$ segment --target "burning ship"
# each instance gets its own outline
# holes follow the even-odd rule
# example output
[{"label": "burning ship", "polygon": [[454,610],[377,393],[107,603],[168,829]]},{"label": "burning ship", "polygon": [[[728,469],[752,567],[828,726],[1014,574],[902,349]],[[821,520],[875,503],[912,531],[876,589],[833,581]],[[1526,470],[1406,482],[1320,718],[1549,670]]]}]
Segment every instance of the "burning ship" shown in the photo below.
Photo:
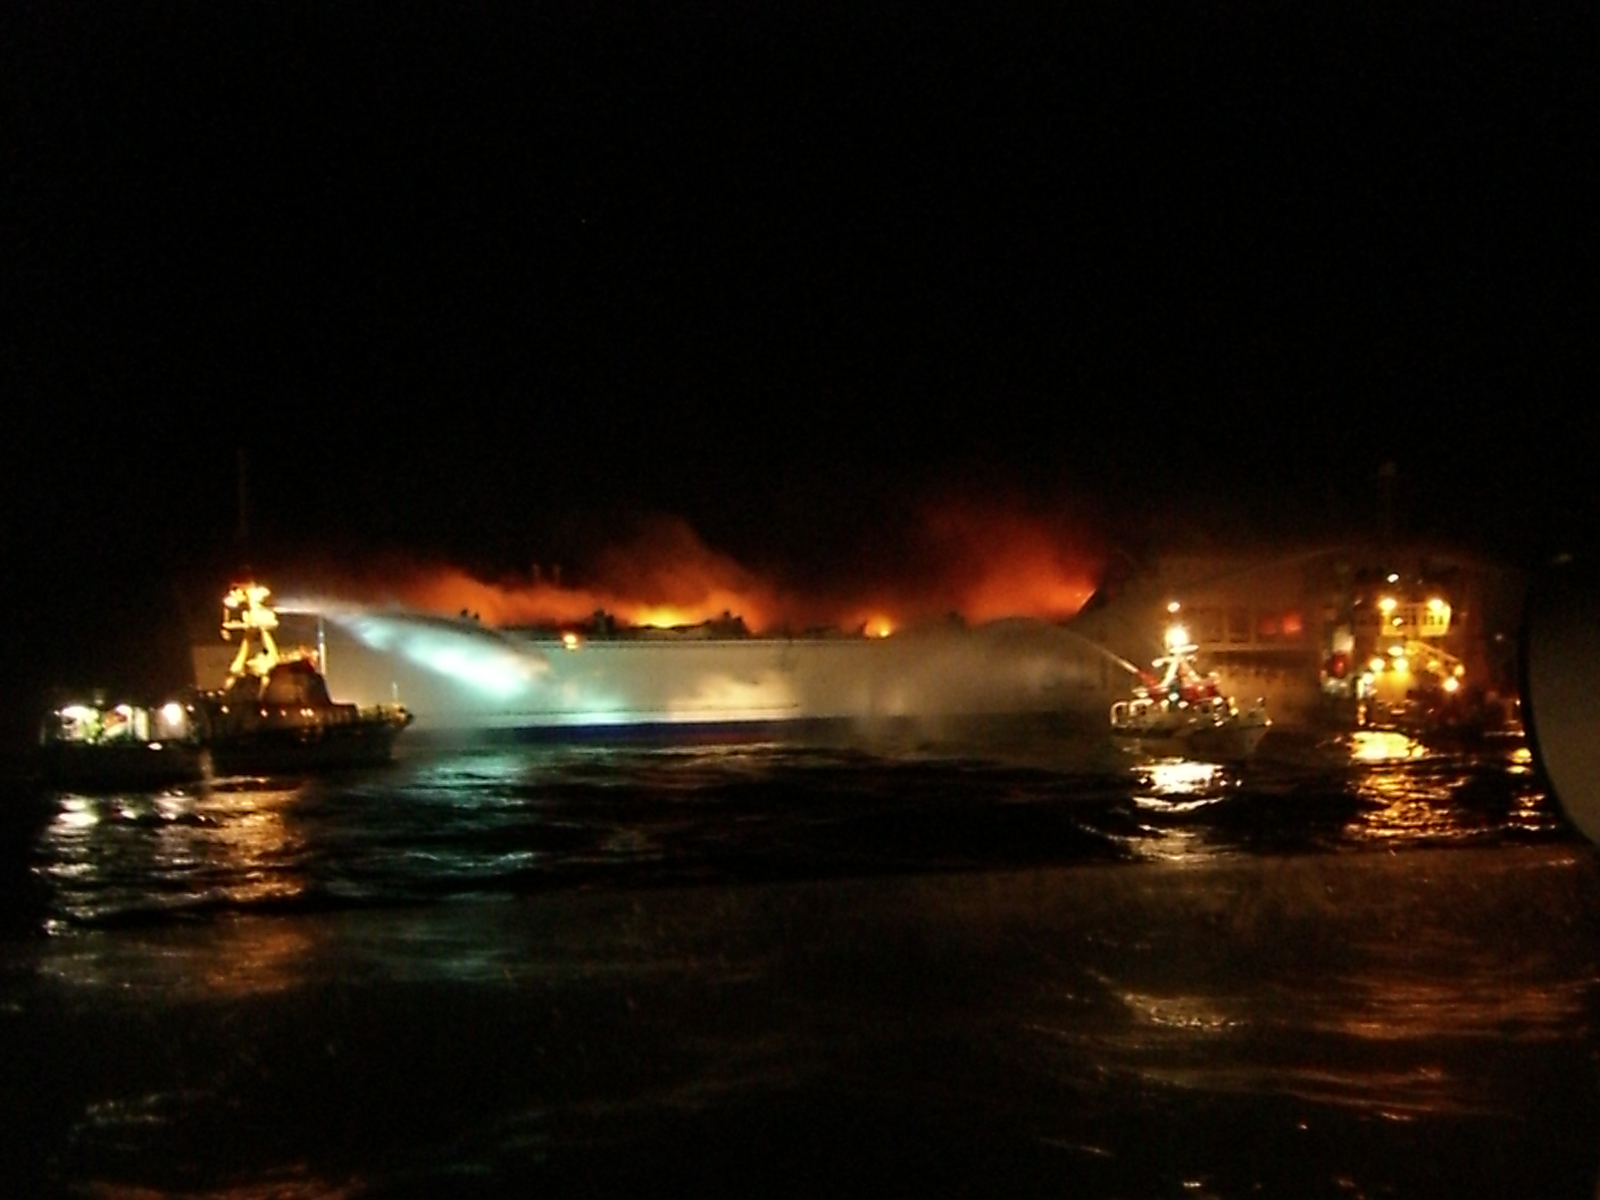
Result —
[{"label": "burning ship", "polygon": [[[1423,692],[1438,664],[1464,695],[1508,676],[1502,652],[1517,618],[1505,597],[1520,596],[1517,580],[1496,568],[1421,550],[1402,553],[1391,547],[1342,547],[1271,555],[1169,555],[1102,582],[1094,599],[1069,620],[1017,616],[970,624],[956,617],[889,632],[871,629],[752,634],[735,615],[671,627],[632,625],[601,612],[582,622],[494,625],[473,619],[327,601],[292,605],[282,615],[318,646],[316,661],[333,692],[371,708],[404,700],[419,732],[461,730],[572,733],[589,730],[742,728],[801,722],[860,722],[1050,714],[1107,737],[1107,712],[1139,685],[1136,663],[1157,657],[1172,600],[1181,598],[1189,636],[1186,654],[1206,661],[1216,697],[1249,697],[1240,708],[1270,711],[1274,730],[1312,729],[1363,719],[1343,692],[1379,695]],[[1348,688],[1339,674],[1353,629],[1361,650],[1369,608],[1381,617],[1384,654],[1368,654]],[[1367,595],[1368,563],[1382,557],[1385,586],[1404,601],[1388,612]],[[202,687],[229,674],[214,644],[195,658]],[[1389,652],[1403,634],[1412,654]],[[1265,728],[1256,722],[1247,738],[1253,747]]]}]

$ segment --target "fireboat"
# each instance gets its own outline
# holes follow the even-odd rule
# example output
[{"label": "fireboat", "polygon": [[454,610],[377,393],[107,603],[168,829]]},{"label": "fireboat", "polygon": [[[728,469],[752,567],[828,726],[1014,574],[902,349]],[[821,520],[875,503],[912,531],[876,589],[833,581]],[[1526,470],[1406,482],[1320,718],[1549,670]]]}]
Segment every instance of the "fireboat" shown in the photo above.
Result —
[{"label": "fireboat", "polygon": [[364,707],[331,700],[317,651],[281,651],[274,636],[279,618],[268,602],[270,590],[252,581],[233,585],[223,601],[222,637],[227,642],[238,636],[240,644],[221,689],[196,691],[156,705],[99,692],[87,697],[65,698],[53,708],[41,731],[41,766],[44,777],[57,786],[100,788],[161,787],[227,775],[287,773],[374,764],[389,760],[397,737],[414,719],[401,704]]},{"label": "fireboat", "polygon": [[1183,624],[1174,622],[1164,633],[1165,654],[1152,662],[1157,674],[1141,671],[1131,697],[1114,703],[1109,713],[1113,736],[1125,749],[1157,756],[1231,760],[1249,758],[1254,752],[1272,724],[1261,701],[1242,709],[1232,696],[1223,695],[1217,675],[1201,673],[1195,662],[1196,647]]},{"label": "fireboat", "polygon": [[223,601],[222,638],[230,642],[237,635],[240,645],[221,689],[199,692],[194,708],[197,741],[209,751],[212,771],[218,774],[264,773],[373,764],[389,760],[397,737],[413,721],[413,715],[400,704],[360,705],[332,701],[316,650],[281,651],[273,634],[279,625],[277,613],[269,604],[270,589],[253,581],[233,584]]}]

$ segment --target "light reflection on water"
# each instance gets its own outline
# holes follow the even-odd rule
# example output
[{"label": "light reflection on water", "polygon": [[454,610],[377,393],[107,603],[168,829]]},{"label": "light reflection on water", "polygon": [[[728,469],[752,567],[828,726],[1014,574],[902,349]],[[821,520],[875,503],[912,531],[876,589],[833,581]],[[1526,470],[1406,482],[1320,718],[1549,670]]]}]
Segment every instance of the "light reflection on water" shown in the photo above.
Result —
[{"label": "light reflection on water", "polygon": [[721,745],[574,745],[487,747],[415,755],[389,771],[289,784],[257,781],[114,796],[61,795],[33,850],[33,872],[46,885],[47,928],[261,908],[429,901],[461,894],[523,893],[579,884],[779,877],[825,873],[1124,859],[1177,866],[1241,854],[1500,844],[1509,838],[1565,836],[1565,823],[1536,780],[1526,746],[1491,753],[1440,753],[1403,734],[1363,730],[1301,759],[1227,765],[1178,759],[1103,767],[912,750],[885,756],[860,749],[762,742]]},{"label": "light reflection on water", "polygon": [[1423,757],[1426,752],[1421,743],[1414,738],[1401,732],[1380,730],[1360,730],[1349,735],[1352,758],[1359,762],[1379,763]]},{"label": "light reflection on water", "polygon": [[1083,963],[1088,980],[1037,1004],[1027,1020],[1040,1056],[1064,1082],[1123,1077],[1195,1094],[1279,1098],[1284,1121],[1326,1122],[1328,1108],[1389,1120],[1522,1120],[1557,1056],[1592,1053],[1600,994],[1600,950],[1596,944],[1595,860],[1585,849],[1531,848],[1506,851],[1444,850],[1422,855],[1331,856],[1260,862],[1221,859],[1161,875],[1158,888],[1114,887],[1097,943],[1122,949],[1100,950]]},{"label": "light reflection on water", "polygon": [[222,904],[246,906],[298,895],[302,883],[291,863],[302,850],[287,814],[297,790],[273,787],[223,788],[198,787],[154,793],[95,796],[68,794],[61,797],[59,811],[40,839],[37,871],[56,884],[61,901],[60,916],[71,921],[91,920],[114,913],[155,908],[172,915]]},{"label": "light reflection on water", "polygon": [[[65,1189],[128,1196],[331,1194],[431,1194],[458,1177],[592,1183],[605,1194],[631,1191],[615,1164],[638,1160],[671,1179],[674,1163],[750,1144],[745,1182],[758,1192],[772,1155],[827,1162],[852,1121],[892,1170],[874,1191],[936,1193],[945,1176],[908,1183],[909,1164],[966,1143],[1023,1173],[1012,1194],[1189,1195],[1472,1194],[1458,1179],[1418,1189],[1410,1142],[1387,1141],[1391,1127],[1444,1139],[1472,1171],[1520,1158],[1544,1163],[1600,1141],[1594,1104],[1549,1122],[1549,1102],[1592,1091],[1600,971],[1600,869],[1564,831],[1520,746],[1500,754],[1445,752],[1387,736],[1343,742],[1294,759],[1225,766],[1177,760],[1111,767],[926,752],[894,756],[767,744],[714,747],[519,747],[414,756],[385,771],[283,785],[260,781],[141,795],[53,797],[30,850],[47,937],[11,967],[0,1032],[48,1028],[30,1075],[57,1095],[34,1121]],[[224,1133],[247,1125],[267,1131],[240,1151]],[[1515,1138],[1487,1164],[1476,1148]],[[1240,1154],[1240,1136],[1274,1149]]]},{"label": "light reflection on water", "polygon": [[1162,758],[1132,768],[1136,787],[1131,798],[1137,812],[1145,818],[1139,825],[1139,836],[1130,842],[1134,855],[1141,861],[1178,865],[1200,863],[1230,852],[1210,835],[1204,824],[1205,811],[1224,802],[1237,779],[1220,764],[1176,758]]},{"label": "light reflection on water", "polygon": [[1218,764],[1180,759],[1166,759],[1151,764],[1148,769],[1150,787],[1157,796],[1168,797],[1192,796],[1202,801],[1218,799],[1218,792],[1227,780],[1224,768]]},{"label": "light reflection on water", "polygon": [[1366,803],[1345,829],[1349,844],[1456,844],[1498,840],[1528,834],[1552,834],[1565,827],[1565,822],[1535,777],[1531,751],[1520,741],[1490,751],[1439,750],[1401,732],[1358,731],[1346,739],[1354,772],[1354,794]]}]

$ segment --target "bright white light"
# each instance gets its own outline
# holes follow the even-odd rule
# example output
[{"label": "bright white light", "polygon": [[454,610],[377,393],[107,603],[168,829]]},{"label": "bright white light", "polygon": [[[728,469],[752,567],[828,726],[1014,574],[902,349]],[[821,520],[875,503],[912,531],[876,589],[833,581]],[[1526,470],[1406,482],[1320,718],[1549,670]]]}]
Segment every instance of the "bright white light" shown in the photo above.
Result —
[{"label": "bright white light", "polygon": [[481,691],[503,699],[525,690],[531,682],[530,675],[525,666],[503,655],[485,654],[473,647],[435,643],[411,643],[401,647],[402,654],[437,673],[471,684]]},{"label": "bright white light", "polygon": [[1214,787],[1222,775],[1222,769],[1218,765],[1188,760],[1175,759],[1156,762],[1151,765],[1151,778],[1156,792],[1165,795],[1191,795],[1201,793]]},{"label": "bright white light", "polygon": [[495,699],[506,700],[530,690],[540,672],[549,668],[543,662],[521,654],[496,638],[451,627],[368,615],[339,619],[369,648],[394,652],[440,675],[462,682]]}]

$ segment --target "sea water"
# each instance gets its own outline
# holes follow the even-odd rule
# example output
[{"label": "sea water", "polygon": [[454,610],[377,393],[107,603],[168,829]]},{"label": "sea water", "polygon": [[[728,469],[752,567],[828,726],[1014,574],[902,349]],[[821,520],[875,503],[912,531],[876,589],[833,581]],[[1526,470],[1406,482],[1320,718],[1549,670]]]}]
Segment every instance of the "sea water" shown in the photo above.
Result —
[{"label": "sea water", "polygon": [[1594,850],[1571,832],[1518,740],[1432,749],[1395,733],[1269,740],[1244,767],[1129,758],[1035,722],[974,731],[474,744],[405,741],[389,767],[317,778],[239,778],[156,792],[66,794],[13,781],[0,816],[1,1181],[7,1194],[115,1197],[957,1195],[1136,1197],[1593,1196],[1600,1151],[1600,871]]}]

